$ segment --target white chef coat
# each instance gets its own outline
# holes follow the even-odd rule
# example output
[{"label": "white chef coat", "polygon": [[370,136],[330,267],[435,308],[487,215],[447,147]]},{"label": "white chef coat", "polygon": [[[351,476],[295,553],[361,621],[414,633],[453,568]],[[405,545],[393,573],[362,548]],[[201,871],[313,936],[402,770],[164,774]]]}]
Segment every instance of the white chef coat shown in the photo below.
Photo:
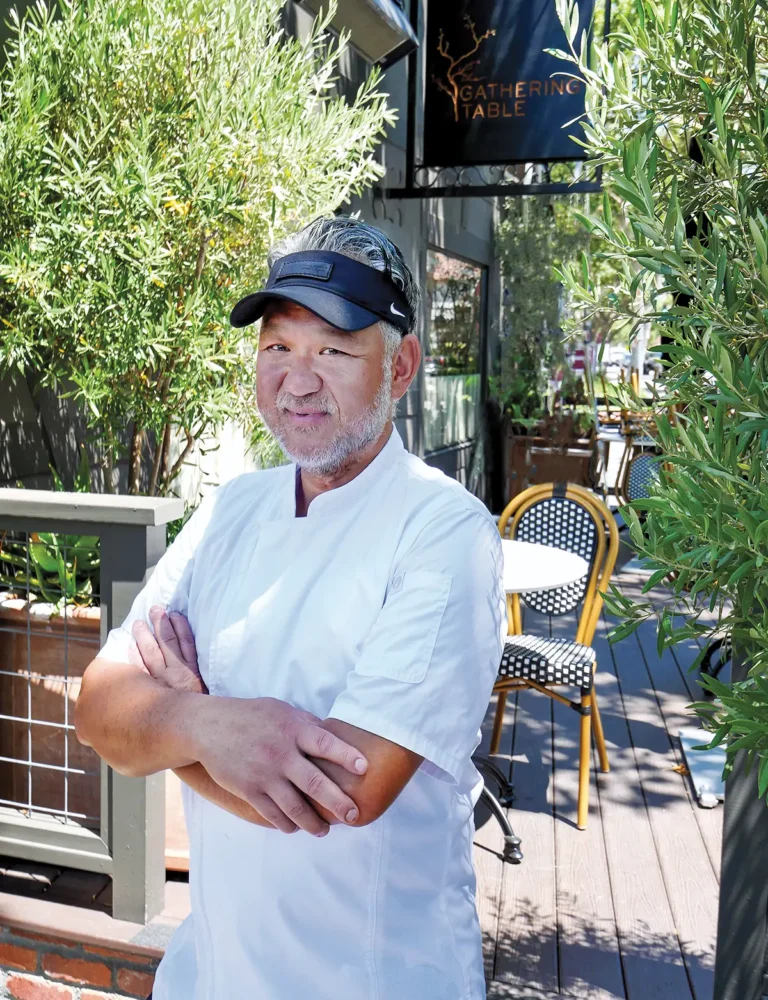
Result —
[{"label": "white chef coat", "polygon": [[485,991],[472,859],[473,809],[482,786],[471,760],[498,667],[506,626],[500,538],[492,517],[462,486],[408,453],[395,429],[381,453],[353,481],[314,498],[304,519],[295,517],[295,465],[242,475],[221,487],[201,505],[159,563],[122,627],[111,632],[101,657],[127,662],[131,623],[159,603],[187,614],[195,635],[201,672],[211,695],[279,698],[324,718],[333,717],[383,737],[423,756],[425,761],[387,813],[364,828],[333,827],[324,839],[299,831],[290,835],[246,823],[183,787],[190,846],[191,914],[176,932],[157,973],[153,1000],[483,1000]]}]

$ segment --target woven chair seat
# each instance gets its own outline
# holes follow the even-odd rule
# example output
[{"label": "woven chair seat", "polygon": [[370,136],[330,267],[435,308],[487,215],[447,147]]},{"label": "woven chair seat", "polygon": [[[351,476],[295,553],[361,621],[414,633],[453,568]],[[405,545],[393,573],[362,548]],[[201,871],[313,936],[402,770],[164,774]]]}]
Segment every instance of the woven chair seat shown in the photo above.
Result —
[{"label": "woven chair seat", "polygon": [[530,635],[514,635],[506,639],[499,672],[499,678],[518,678],[542,684],[563,684],[575,686],[584,690],[592,688],[593,668],[596,658],[592,648],[566,639],[541,637]]}]

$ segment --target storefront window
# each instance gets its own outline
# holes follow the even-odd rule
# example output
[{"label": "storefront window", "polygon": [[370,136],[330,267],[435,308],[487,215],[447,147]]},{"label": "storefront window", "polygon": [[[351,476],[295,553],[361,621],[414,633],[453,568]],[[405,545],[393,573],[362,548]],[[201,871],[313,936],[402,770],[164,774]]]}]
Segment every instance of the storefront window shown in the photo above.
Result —
[{"label": "storefront window", "polygon": [[439,251],[429,250],[427,261],[427,288],[429,319],[428,351],[425,360],[425,452],[472,440],[475,433],[480,390],[481,314],[482,269]]}]

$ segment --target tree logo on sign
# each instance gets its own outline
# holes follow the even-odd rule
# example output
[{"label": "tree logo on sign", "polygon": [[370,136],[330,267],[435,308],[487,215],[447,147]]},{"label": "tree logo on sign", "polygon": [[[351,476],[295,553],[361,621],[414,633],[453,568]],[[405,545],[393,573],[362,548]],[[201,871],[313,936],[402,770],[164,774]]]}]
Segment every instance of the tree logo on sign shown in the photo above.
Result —
[{"label": "tree logo on sign", "polygon": [[442,29],[440,29],[437,48],[438,52],[448,63],[444,79],[432,74],[432,79],[438,88],[448,95],[452,102],[455,121],[459,123],[459,100],[461,87],[469,83],[480,83],[484,78],[475,75],[479,59],[471,59],[485,40],[496,34],[495,29],[489,29],[482,36],[478,36],[475,23],[469,16],[465,15],[464,20],[472,38],[473,45],[467,52],[456,58],[450,55],[449,44],[446,40]]}]

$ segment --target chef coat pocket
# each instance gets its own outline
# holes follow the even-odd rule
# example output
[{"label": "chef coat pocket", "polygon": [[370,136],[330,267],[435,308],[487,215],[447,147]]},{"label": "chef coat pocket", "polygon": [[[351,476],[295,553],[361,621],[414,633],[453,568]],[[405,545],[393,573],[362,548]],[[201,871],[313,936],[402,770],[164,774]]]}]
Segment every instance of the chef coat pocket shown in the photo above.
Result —
[{"label": "chef coat pocket", "polygon": [[424,680],[432,657],[438,632],[447,606],[452,580],[451,575],[427,571],[411,571],[396,575],[390,583],[384,605],[364,646],[356,666],[356,672],[366,676],[378,676],[414,684]]}]

